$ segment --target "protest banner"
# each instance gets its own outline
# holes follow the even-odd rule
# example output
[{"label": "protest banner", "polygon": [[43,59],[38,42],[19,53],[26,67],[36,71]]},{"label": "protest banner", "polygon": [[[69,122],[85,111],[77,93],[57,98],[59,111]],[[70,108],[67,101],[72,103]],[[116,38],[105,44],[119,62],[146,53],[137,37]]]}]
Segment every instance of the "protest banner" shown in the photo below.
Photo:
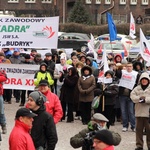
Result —
[{"label": "protest banner", "polygon": [[11,89],[28,90],[34,90],[35,87],[33,83],[34,81],[34,77],[35,73],[39,70],[39,65],[31,65],[15,64],[1,64],[0,70],[5,70],[6,73],[8,78],[7,80],[4,84],[4,89]]},{"label": "protest banner", "polygon": [[3,48],[48,48],[57,48],[58,35],[58,31],[59,17],[54,17],[34,18],[22,18],[15,17],[11,18],[0,18],[0,47]]}]

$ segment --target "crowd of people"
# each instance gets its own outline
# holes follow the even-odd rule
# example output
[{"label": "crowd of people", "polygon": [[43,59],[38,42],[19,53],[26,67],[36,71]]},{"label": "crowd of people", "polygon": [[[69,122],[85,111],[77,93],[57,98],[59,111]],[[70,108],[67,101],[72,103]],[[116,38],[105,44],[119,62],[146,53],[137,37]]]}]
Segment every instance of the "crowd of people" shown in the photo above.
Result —
[{"label": "crowd of people", "polygon": [[[100,122],[104,122],[106,123],[100,126],[105,128],[103,132],[96,132],[93,141],[92,148],[98,150],[105,150],[106,147],[110,147],[110,150],[112,149],[112,145],[115,145],[111,139],[115,136],[109,130],[110,126],[115,125],[115,121],[122,122],[122,132],[126,132],[129,130],[136,132],[136,146],[135,150],[143,150],[143,131],[146,131],[148,150],[150,150],[150,117],[149,78],[150,64],[146,63],[140,55],[135,59],[129,58],[123,58],[121,54],[108,53],[107,57],[109,68],[106,72],[103,71],[104,67],[102,60],[103,53],[97,53],[97,58],[95,58],[93,53],[86,52],[82,52],[79,50],[72,52],[69,58],[65,51],[66,50],[54,50],[45,54],[44,58],[34,48],[30,54],[21,54],[19,49],[15,48],[12,52],[9,48],[4,48],[0,53],[0,63],[19,64],[39,65],[39,69],[34,76],[35,91],[4,89],[4,93],[0,93],[1,114],[0,121],[2,128],[2,133],[6,134],[7,131],[6,126],[6,119],[3,109],[3,99],[9,104],[11,104],[12,95],[16,98],[16,103],[20,103],[20,106],[24,106],[28,109],[19,109],[16,114],[15,126],[10,137],[10,150],[20,150],[20,149],[11,144],[13,141],[13,136],[16,136],[16,130],[23,130],[19,126],[27,131],[31,130],[30,134],[33,141],[25,141],[31,143],[31,147],[35,147],[36,150],[43,150],[41,149],[54,150],[57,142],[57,134],[55,124],[61,121],[65,121],[68,123],[73,123],[75,119],[79,119],[83,125],[87,125],[88,129],[83,135],[76,135],[70,139],[70,143],[74,148],[81,147],[85,150],[84,144],[86,132],[89,132],[90,127],[96,124]],[[99,98],[99,106],[93,110],[91,106],[93,100],[97,95]],[[7,80],[7,76],[3,72],[3,80],[0,79],[1,86]],[[95,114],[103,115],[102,119],[94,119],[94,124],[92,118],[97,117]],[[20,139],[26,149],[35,149],[33,148],[27,148],[25,143],[23,143],[25,136]],[[102,147],[97,146],[101,141],[103,142]],[[118,136],[118,145],[122,138]],[[111,138],[107,139],[104,135],[107,134]],[[100,76],[104,78],[104,81],[99,80]],[[21,131],[17,136],[23,136]],[[28,138],[29,134],[25,133],[25,134]],[[83,138],[76,139],[80,136]],[[28,98],[26,102],[26,94]],[[23,121],[26,125],[22,125]]]}]

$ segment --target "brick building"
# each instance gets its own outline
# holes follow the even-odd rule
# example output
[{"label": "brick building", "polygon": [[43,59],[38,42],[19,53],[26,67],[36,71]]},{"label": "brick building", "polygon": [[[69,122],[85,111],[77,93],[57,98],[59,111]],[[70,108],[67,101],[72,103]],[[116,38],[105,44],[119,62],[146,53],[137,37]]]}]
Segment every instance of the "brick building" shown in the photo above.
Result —
[{"label": "brick building", "polygon": [[[130,11],[136,19],[140,14],[145,22],[149,22],[150,18],[150,0],[83,0],[88,12],[93,20],[94,23],[97,24],[105,23],[105,14],[106,10],[107,11],[111,12],[115,21],[115,22],[120,23],[125,22],[129,22],[130,15],[129,17]],[[0,11],[6,11],[6,10],[15,12],[16,16],[31,16],[29,17],[38,16],[36,17],[43,16],[55,16],[59,15],[60,17],[60,22],[67,22],[68,15],[74,4],[76,0],[0,0]]]}]

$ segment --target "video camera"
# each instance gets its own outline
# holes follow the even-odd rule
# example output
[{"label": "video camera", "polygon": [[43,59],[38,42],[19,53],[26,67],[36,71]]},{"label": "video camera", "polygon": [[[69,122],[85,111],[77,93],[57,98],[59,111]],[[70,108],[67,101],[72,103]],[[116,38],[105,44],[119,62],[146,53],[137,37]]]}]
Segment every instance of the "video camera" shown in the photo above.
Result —
[{"label": "video camera", "polygon": [[86,135],[84,139],[85,143],[84,144],[85,149],[88,150],[94,150],[93,145],[93,137],[97,132],[98,131],[102,129],[102,127],[97,123],[96,122],[94,129],[96,129],[88,133],[86,133]]}]

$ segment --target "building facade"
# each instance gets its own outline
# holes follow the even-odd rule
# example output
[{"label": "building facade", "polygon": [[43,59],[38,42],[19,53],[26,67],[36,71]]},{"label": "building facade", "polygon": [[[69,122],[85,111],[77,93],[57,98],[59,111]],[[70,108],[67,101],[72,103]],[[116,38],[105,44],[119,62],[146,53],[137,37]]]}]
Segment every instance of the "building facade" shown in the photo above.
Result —
[{"label": "building facade", "polygon": [[[106,12],[108,11],[112,14],[115,21],[117,23],[129,22],[130,14],[131,11],[132,13],[135,18],[136,19],[140,14],[143,19],[144,22],[149,22],[150,18],[150,0],[83,0],[84,3],[87,10],[91,16],[93,23],[98,24],[102,24],[106,22],[105,17],[106,19]],[[16,16],[25,16],[32,17],[37,16],[35,17],[48,16],[60,16],[60,22],[64,22],[63,23],[67,22],[67,20],[69,13],[73,7],[76,0],[0,0],[0,11],[6,11],[15,12]]]}]

